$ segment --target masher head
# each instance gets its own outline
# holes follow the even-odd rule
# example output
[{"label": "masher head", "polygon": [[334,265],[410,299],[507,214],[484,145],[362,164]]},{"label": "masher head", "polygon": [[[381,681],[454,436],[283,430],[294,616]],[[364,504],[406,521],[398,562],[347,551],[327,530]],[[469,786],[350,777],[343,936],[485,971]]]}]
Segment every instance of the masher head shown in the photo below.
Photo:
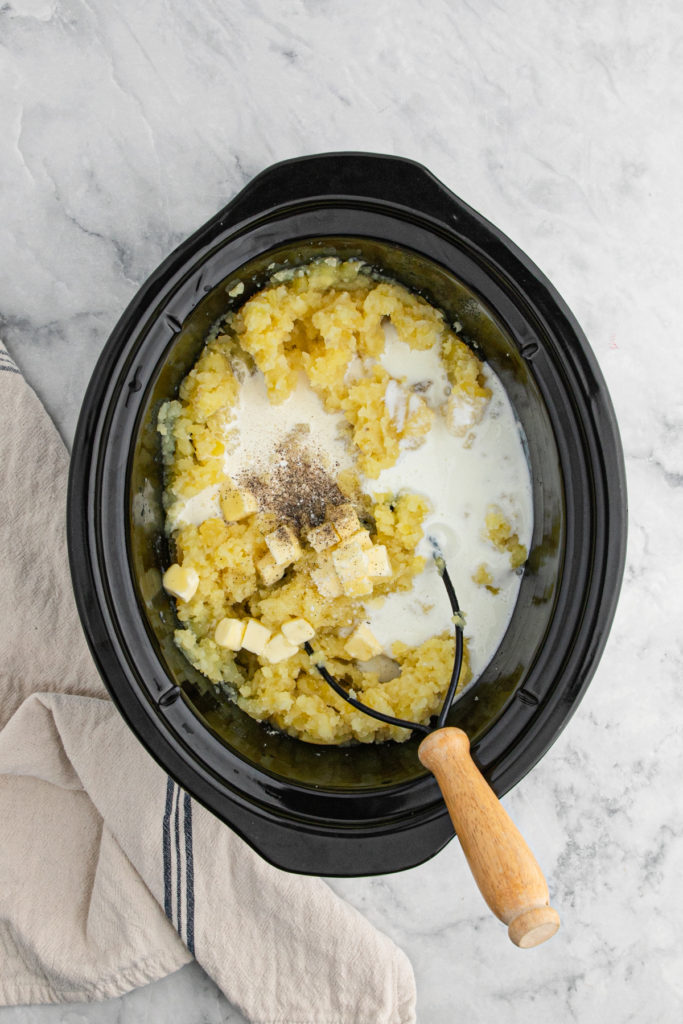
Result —
[{"label": "masher head", "polygon": [[[426,734],[443,727],[456,694],[462,668],[463,654],[463,633],[464,621],[450,576],[441,550],[436,539],[430,536],[429,540],[432,546],[435,566],[444,583],[451,608],[455,639],[454,664],[448,688],[440,712],[432,717],[428,725],[393,717],[368,706],[350,695],[344,687],[331,674],[323,664],[316,663],[317,670],[330,687],[348,704],[367,715],[387,724]],[[309,655],[314,656],[314,650],[307,641],[303,646]]]}]

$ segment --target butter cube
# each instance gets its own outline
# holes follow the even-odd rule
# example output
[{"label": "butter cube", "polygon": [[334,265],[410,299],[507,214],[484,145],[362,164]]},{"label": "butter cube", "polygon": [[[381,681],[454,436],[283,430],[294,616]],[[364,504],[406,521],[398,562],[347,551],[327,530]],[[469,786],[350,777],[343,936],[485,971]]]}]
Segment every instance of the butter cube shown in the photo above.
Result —
[{"label": "butter cube", "polygon": [[374,635],[366,623],[361,623],[348,639],[344,646],[346,651],[352,658],[365,661],[382,653],[382,648]]},{"label": "butter cube", "polygon": [[333,552],[331,550],[327,550],[318,554],[317,561],[317,566],[322,569],[333,572],[335,571],[332,556]]},{"label": "butter cube", "polygon": [[369,550],[373,547],[372,542],[369,532],[365,529],[361,529],[348,538],[348,542],[354,542],[360,546],[363,550]]},{"label": "butter cube", "polygon": [[230,487],[224,487],[220,493],[220,502],[221,510],[226,521],[231,522],[239,521],[258,511],[258,500],[252,492],[246,489]]},{"label": "butter cube", "polygon": [[298,538],[293,528],[287,523],[283,523],[264,538],[276,564],[286,566],[300,558],[302,553]]},{"label": "butter cube", "polygon": [[295,618],[282,625],[281,630],[286,639],[292,644],[299,645],[312,639],[315,634],[315,630],[308,621],[303,618]]},{"label": "butter cube", "polygon": [[311,577],[318,591],[323,597],[333,599],[342,596],[343,590],[341,583],[336,573],[332,567],[326,566],[322,566],[311,571]]},{"label": "butter cube", "polygon": [[453,391],[444,408],[447,430],[455,436],[464,436],[482,417],[489,399],[484,395],[480,396],[471,396],[461,391]]},{"label": "butter cube", "polygon": [[328,522],[325,522],[316,527],[309,530],[307,536],[308,542],[317,552],[321,552],[335,545],[339,542],[340,538],[333,524]]},{"label": "butter cube", "polygon": [[271,637],[271,631],[264,626],[257,620],[250,619],[247,623],[242,642],[242,648],[258,655],[263,654],[266,646]]},{"label": "butter cube", "polygon": [[246,627],[246,623],[238,619],[226,617],[219,622],[216,628],[214,635],[215,642],[220,646],[228,648],[234,651],[238,651],[241,649]]},{"label": "butter cube", "polygon": [[343,540],[350,538],[362,528],[353,505],[349,503],[336,506],[328,506],[327,511],[327,518],[333,525],[340,538]]},{"label": "butter cube", "polygon": [[191,567],[184,568],[178,564],[173,564],[165,572],[162,579],[162,584],[166,592],[179,599],[186,602],[190,600],[196,592],[199,584],[199,576],[195,569]]},{"label": "butter cube", "polygon": [[373,585],[371,579],[367,576],[360,576],[352,579],[344,579],[341,581],[344,594],[351,597],[367,596],[373,592]]},{"label": "butter cube", "polygon": [[285,636],[280,633],[275,635],[266,645],[263,651],[263,656],[270,664],[275,664],[287,659],[298,653],[299,649],[296,645],[292,644]]},{"label": "butter cube", "polygon": [[257,561],[256,565],[265,585],[270,586],[283,577],[286,567],[285,565],[278,565],[269,550],[264,557]]},{"label": "butter cube", "polygon": [[371,578],[386,577],[391,577],[392,573],[391,565],[388,556],[386,546],[382,545],[375,545],[367,552],[367,568],[368,574]]},{"label": "butter cube", "polygon": [[331,556],[334,569],[342,582],[367,576],[367,552],[357,540],[349,539],[332,550]]}]

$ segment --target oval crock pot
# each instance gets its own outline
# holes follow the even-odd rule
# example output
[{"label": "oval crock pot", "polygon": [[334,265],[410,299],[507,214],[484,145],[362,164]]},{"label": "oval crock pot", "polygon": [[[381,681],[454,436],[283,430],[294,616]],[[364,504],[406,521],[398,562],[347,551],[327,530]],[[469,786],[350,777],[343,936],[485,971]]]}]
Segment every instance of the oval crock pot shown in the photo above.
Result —
[{"label": "oval crock pot", "polygon": [[[73,449],[68,507],[69,552],[77,602],[90,647],[108,690],[126,721],[166,772],[276,866],[300,873],[361,875],[399,870],[422,862],[442,848],[454,833],[436,782],[417,761],[417,741],[340,748],[308,745],[253,721],[188,664],[173,643],[174,607],[160,585],[169,556],[163,529],[161,460],[154,418],[162,401],[173,396],[215,321],[258,289],[273,270],[325,255],[364,258],[442,308],[503,381],[523,429],[534,490],[534,533],[515,611],[507,633],[483,676],[456,701],[448,721],[468,731],[477,763],[499,796],[519,781],[549,748],[578,705],[602,653],[616,604],[625,555],[626,507],[623,461],[615,419],[605,385],[584,335],[559,295],[532,262],[504,236],[417,163],[358,152],[307,157],[275,165],[256,177],[234,200],[167,258],[130,303],[105,347],[86,394]],[[238,299],[228,295],[239,282],[245,287]]]}]

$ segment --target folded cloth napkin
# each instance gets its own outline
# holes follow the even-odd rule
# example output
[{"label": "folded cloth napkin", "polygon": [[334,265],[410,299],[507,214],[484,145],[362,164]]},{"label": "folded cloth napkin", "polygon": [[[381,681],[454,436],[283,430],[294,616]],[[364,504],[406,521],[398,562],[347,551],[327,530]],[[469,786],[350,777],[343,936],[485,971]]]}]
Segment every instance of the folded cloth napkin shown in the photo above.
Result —
[{"label": "folded cloth napkin", "polygon": [[64,523],[68,456],[55,429],[4,347],[0,344],[0,449],[4,476],[0,506],[0,538],[3,572],[0,588],[0,880],[0,1004],[81,1001],[115,996],[176,970],[194,957],[252,1022],[311,1024],[402,1024],[414,1021],[415,990],[411,965],[403,953],[318,879],[290,875],[271,867],[231,831],[172,782],[136,740],[106,696],[81,633],[68,571]]}]

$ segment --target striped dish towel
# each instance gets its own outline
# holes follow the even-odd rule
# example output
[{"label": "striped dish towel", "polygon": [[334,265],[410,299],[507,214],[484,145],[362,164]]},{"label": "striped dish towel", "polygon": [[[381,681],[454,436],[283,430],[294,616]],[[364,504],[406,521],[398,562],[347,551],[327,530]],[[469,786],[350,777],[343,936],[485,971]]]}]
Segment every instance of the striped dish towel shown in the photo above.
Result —
[{"label": "striped dish towel", "polygon": [[275,870],[170,780],[136,740],[109,701],[83,639],[70,585],[64,525],[68,455],[49,418],[5,349],[0,344],[0,449],[4,476],[0,507],[0,540],[4,576],[0,585],[0,816],[0,1005],[92,1000],[115,996],[172,972],[195,957],[249,1021],[277,1024],[408,1024],[416,1019],[413,972],[405,954],[320,881]]}]

